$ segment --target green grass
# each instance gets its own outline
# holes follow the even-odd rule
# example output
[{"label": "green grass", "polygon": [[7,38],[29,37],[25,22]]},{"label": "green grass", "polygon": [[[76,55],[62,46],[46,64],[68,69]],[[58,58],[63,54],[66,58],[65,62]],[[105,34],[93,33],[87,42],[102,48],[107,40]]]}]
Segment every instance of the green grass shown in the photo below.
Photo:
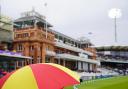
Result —
[{"label": "green grass", "polygon": [[[121,76],[119,77],[115,77],[104,79],[98,79],[94,81],[90,81],[87,83],[86,81],[79,85],[78,84],[78,89],[128,89],[128,76]],[[71,85],[70,87],[66,87],[65,89],[73,89],[73,88]]]}]

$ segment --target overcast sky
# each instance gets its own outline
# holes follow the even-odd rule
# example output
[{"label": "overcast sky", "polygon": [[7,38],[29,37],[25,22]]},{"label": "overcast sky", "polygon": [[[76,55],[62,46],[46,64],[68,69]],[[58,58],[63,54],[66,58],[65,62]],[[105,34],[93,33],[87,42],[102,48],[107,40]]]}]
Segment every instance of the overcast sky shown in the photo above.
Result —
[{"label": "overcast sky", "polygon": [[[2,9],[2,13],[6,15],[11,17],[13,19],[20,17],[20,13],[25,12],[23,11],[28,11],[32,10],[32,7],[34,7],[36,11],[42,14],[47,16],[48,21],[54,26],[53,29],[69,36],[74,38],[78,38],[82,36],[88,37],[96,46],[103,45],[111,45],[115,44],[114,41],[114,20],[108,17],[108,13],[111,8],[117,8],[121,9],[122,15],[122,17],[118,19],[117,20],[117,26],[118,40],[118,44],[124,45],[128,45],[128,0],[0,0],[1,2]],[[47,9],[44,5],[44,3],[47,3]],[[93,34],[87,34],[91,32]]]}]

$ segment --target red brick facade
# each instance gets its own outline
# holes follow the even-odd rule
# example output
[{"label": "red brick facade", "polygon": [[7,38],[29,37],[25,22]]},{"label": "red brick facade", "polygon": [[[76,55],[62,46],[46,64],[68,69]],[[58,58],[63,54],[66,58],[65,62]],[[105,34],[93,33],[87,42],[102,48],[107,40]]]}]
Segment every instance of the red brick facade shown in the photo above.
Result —
[{"label": "red brick facade", "polygon": [[[18,52],[22,52],[24,56],[29,56],[33,58],[33,63],[45,62],[46,54],[46,50],[54,51],[54,34],[50,32],[47,33],[47,40],[46,37],[46,31],[44,29],[40,29],[36,27],[34,29],[34,27],[32,28],[23,28],[22,30],[22,28],[14,30],[14,44],[13,42],[14,46],[14,49]],[[51,63],[53,60],[52,56],[50,59]]]}]

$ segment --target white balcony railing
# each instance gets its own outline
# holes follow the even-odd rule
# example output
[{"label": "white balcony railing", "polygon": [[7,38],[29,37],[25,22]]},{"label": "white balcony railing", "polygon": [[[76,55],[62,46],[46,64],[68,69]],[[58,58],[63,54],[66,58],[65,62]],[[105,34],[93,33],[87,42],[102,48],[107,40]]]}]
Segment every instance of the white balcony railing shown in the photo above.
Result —
[{"label": "white balcony railing", "polygon": [[90,63],[100,65],[100,62],[99,61],[90,59],[84,58],[77,56],[69,54],[63,53],[65,54],[56,54],[56,58],[60,58],[65,59],[77,61],[81,61]]},{"label": "white balcony railing", "polygon": [[56,53],[53,51],[46,50],[46,55],[51,56],[56,56]]},{"label": "white balcony railing", "polygon": [[122,63],[128,63],[128,60],[124,60],[120,59],[116,60],[118,59],[107,59],[99,57],[97,59],[101,61],[102,62],[109,62]]},{"label": "white balcony railing", "polygon": [[84,53],[91,56],[94,54],[88,51],[86,51],[82,49],[76,47],[66,44],[65,44],[61,42],[55,42],[55,45],[59,47],[71,50],[77,52]]}]

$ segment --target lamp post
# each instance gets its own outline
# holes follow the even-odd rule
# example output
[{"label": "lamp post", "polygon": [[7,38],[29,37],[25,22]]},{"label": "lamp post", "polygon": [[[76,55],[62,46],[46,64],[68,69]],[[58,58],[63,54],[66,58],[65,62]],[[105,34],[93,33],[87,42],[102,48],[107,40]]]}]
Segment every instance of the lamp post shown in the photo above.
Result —
[{"label": "lamp post", "polygon": [[120,18],[122,14],[121,15],[121,10],[116,8],[114,8],[110,10],[108,15],[109,15],[110,18],[114,19],[114,26],[115,32],[114,33],[115,39],[115,43],[117,43],[118,42],[117,37],[117,18]]}]

